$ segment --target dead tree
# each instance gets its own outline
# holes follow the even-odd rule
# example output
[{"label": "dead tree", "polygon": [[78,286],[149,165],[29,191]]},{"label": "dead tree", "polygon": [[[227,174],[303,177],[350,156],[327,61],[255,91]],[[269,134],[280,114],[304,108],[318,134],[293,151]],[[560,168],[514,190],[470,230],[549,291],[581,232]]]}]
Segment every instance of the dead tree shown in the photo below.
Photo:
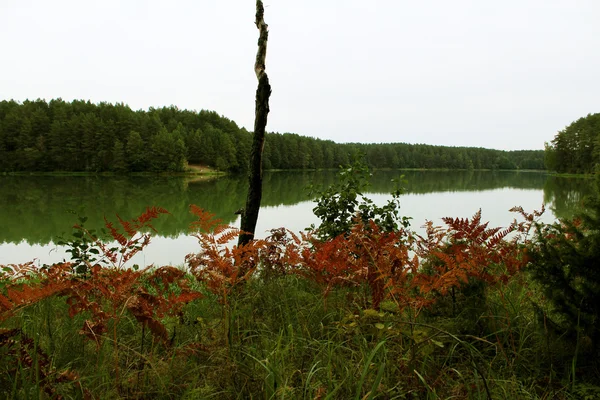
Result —
[{"label": "dead tree", "polygon": [[242,245],[251,241],[254,237],[262,195],[262,155],[264,147],[265,136],[265,132],[269,110],[269,98],[271,93],[271,89],[266,71],[266,56],[268,36],[268,26],[264,21],[264,7],[261,0],[257,0],[256,7],[255,23],[259,31],[258,49],[254,68],[258,81],[255,104],[255,118],[253,138],[250,157],[249,168],[249,188],[245,207],[241,212],[241,229],[244,233],[240,235],[238,244]]}]

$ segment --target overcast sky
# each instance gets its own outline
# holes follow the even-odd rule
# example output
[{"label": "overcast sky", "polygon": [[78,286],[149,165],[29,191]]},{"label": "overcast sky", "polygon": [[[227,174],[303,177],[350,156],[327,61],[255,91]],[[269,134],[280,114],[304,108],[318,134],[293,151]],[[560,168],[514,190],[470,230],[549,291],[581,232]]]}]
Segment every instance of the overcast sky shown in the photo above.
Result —
[{"label": "overcast sky", "polygon": [[[265,18],[270,30],[266,68],[273,88],[267,131],[288,132],[342,142],[400,142],[512,149],[540,149],[560,130],[577,118],[600,111],[600,0],[265,0]],[[100,0],[0,0],[0,99],[83,99],[98,102],[123,102],[135,109],[175,105],[181,109],[212,109],[252,131],[254,115],[254,94],[257,82],[253,69],[258,33],[254,24],[255,2],[251,0]]]}]

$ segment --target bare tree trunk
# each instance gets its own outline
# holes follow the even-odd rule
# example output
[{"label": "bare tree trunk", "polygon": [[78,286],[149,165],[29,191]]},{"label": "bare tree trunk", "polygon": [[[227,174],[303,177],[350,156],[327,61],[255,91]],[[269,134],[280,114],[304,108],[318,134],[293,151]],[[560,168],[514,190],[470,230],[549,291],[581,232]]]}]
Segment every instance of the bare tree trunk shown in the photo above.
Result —
[{"label": "bare tree trunk", "polygon": [[269,110],[269,98],[271,93],[271,89],[266,71],[266,56],[268,36],[268,26],[264,21],[264,8],[261,0],[257,0],[256,5],[256,10],[255,23],[259,31],[258,49],[255,64],[255,71],[258,81],[258,87],[256,92],[255,109],[255,119],[252,148],[251,149],[249,171],[249,188],[245,208],[241,213],[241,230],[246,233],[240,235],[238,244],[242,245],[251,241],[254,237],[255,230],[262,196],[262,155],[264,146],[265,132]]}]

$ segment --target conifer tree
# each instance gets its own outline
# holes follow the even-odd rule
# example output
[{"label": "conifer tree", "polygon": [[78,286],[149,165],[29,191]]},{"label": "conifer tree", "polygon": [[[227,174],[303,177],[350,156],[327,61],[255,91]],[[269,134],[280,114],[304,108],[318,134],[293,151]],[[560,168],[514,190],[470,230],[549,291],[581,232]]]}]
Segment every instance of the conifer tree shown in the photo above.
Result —
[{"label": "conifer tree", "polygon": [[145,156],[146,152],[146,147],[143,140],[140,135],[138,131],[131,131],[128,136],[125,150],[126,152],[126,157],[129,169],[129,171],[134,171],[134,172],[147,170],[146,169],[147,164]]},{"label": "conifer tree", "polygon": [[543,287],[545,295],[552,305],[551,310],[545,315],[555,330],[565,333],[574,340],[586,339],[596,351],[600,348],[600,197],[593,197],[586,200],[586,211],[571,220],[563,220],[555,224],[538,227],[537,243],[532,254],[532,261],[529,268],[533,278]]},{"label": "conifer tree", "polygon": [[121,173],[126,171],[127,167],[125,159],[125,153],[123,143],[118,139],[116,139],[113,149],[113,156],[112,171]]}]

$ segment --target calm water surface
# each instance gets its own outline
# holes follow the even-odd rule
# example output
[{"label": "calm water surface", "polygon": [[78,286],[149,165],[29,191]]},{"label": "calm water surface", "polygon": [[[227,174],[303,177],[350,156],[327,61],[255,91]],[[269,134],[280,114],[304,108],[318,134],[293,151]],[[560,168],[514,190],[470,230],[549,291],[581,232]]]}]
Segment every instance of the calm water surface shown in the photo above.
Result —
[{"label": "calm water surface", "polygon": [[[87,215],[86,228],[99,230],[103,226],[105,215],[108,220],[116,221],[116,214],[127,220],[139,215],[149,206],[157,205],[166,209],[172,214],[160,217],[153,224],[158,232],[153,238],[150,246],[130,262],[139,264],[174,265],[183,264],[185,255],[196,251],[198,247],[196,239],[189,235],[188,226],[195,219],[189,212],[189,204],[195,204],[214,213],[226,223],[239,227],[239,221],[234,212],[244,205],[247,186],[245,177],[226,177],[208,181],[196,181],[183,177],[76,177],[0,176],[0,264],[20,263],[36,259],[38,263],[50,263],[68,259],[65,249],[54,244],[62,237],[69,238],[72,225],[77,222],[77,215]],[[519,204],[527,211],[539,210],[544,203],[548,209],[542,219],[549,223],[557,217],[570,217],[585,195],[591,193],[592,181],[579,178],[560,178],[533,172],[448,171],[380,171],[373,175],[368,195],[377,203],[384,203],[395,186],[393,180],[404,174],[406,192],[401,198],[401,209],[403,214],[412,218],[412,227],[417,230],[427,219],[442,224],[441,217],[470,217],[481,207],[484,221],[490,221],[490,226],[508,226],[516,216],[507,210]],[[336,172],[277,172],[265,174],[263,198],[257,229],[257,236],[265,236],[270,229],[284,226],[297,232],[318,221],[312,213],[313,204],[306,189],[310,184],[322,189],[336,180]]]}]

